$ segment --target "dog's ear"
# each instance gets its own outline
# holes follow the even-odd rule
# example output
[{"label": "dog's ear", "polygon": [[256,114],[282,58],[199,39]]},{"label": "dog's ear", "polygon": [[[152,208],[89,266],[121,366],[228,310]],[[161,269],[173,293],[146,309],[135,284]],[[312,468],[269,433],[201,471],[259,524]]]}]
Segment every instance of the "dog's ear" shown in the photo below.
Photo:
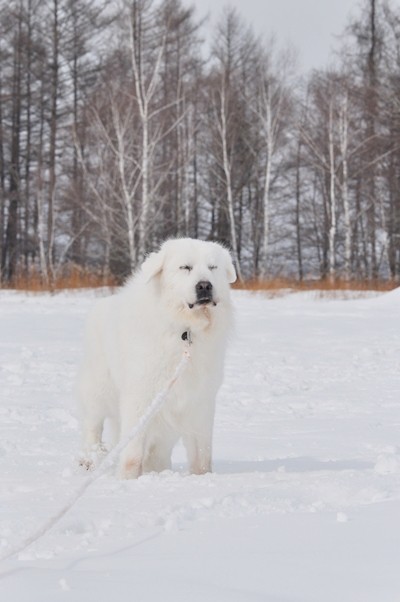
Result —
[{"label": "dog's ear", "polygon": [[147,257],[142,265],[141,271],[144,275],[146,284],[154,277],[161,273],[164,264],[165,256],[165,249],[161,248],[158,252],[153,252],[149,255]]},{"label": "dog's ear", "polygon": [[229,284],[236,282],[237,276],[236,271],[230,254],[225,248],[224,250],[224,256],[226,267],[228,279]]}]

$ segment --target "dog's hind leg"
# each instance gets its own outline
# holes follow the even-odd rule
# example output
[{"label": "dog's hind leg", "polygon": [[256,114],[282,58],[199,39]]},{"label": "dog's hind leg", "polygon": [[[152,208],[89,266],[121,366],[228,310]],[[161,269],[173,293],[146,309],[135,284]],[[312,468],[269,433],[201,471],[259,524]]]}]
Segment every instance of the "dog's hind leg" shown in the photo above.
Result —
[{"label": "dog's hind leg", "polygon": [[208,473],[212,471],[212,443],[211,436],[197,435],[193,433],[189,435],[185,434],[182,439],[187,452],[190,473],[199,475]]},{"label": "dog's hind leg", "polygon": [[161,437],[155,437],[150,440],[150,436],[147,437],[146,446],[146,450],[144,462],[144,472],[160,472],[171,469],[171,459],[172,451],[177,439],[177,435],[164,432]]}]

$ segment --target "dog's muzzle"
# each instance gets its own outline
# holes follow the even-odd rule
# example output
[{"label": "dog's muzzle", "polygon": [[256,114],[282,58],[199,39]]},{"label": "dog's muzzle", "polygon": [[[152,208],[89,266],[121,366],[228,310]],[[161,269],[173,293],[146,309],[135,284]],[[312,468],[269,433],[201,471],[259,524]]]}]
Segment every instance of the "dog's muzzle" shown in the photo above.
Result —
[{"label": "dog's muzzle", "polygon": [[196,299],[196,303],[201,305],[211,303],[213,302],[213,287],[210,281],[200,281],[195,285]]}]

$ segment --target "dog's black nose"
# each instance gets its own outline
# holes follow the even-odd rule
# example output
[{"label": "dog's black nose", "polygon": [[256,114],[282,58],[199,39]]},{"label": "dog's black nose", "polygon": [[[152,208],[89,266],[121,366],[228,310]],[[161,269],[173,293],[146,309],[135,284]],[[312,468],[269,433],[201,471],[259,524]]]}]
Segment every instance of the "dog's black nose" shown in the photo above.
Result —
[{"label": "dog's black nose", "polygon": [[196,292],[202,294],[210,294],[213,288],[211,282],[207,281],[199,281],[196,285]]},{"label": "dog's black nose", "polygon": [[213,287],[210,281],[199,281],[196,285],[195,290],[196,288],[196,293],[198,301],[211,301],[212,297],[212,291]]}]

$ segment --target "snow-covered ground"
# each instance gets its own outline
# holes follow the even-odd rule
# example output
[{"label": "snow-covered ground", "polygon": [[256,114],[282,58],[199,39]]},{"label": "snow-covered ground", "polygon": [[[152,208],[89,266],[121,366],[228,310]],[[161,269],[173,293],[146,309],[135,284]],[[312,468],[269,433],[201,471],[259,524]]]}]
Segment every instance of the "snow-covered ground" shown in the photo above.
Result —
[{"label": "snow-covered ground", "polygon": [[[18,557],[0,563],[0,599],[5,602],[123,602],[400,602],[400,288],[391,293],[354,300],[325,300],[306,292],[269,299],[262,294],[234,293],[237,328],[228,353],[225,382],[219,395],[215,429],[214,473],[203,477],[186,475],[183,448],[176,449],[173,472],[145,475],[136,481],[119,481],[111,474],[101,478],[50,532]],[[86,476],[75,469],[80,437],[72,388],[80,357],[83,320],[96,294],[88,293],[31,296],[0,291],[0,554],[27,536],[58,510]]]}]

